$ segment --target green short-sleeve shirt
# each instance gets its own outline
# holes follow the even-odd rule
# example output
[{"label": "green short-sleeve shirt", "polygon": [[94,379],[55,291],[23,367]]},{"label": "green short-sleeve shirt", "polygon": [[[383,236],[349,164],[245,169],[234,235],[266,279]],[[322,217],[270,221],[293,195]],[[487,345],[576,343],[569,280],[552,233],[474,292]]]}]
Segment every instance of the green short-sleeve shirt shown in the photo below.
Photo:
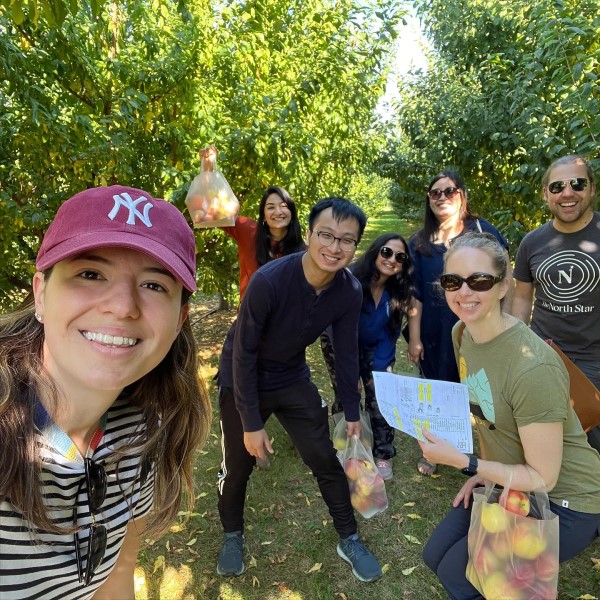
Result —
[{"label": "green short-sleeve shirt", "polygon": [[550,499],[557,504],[580,512],[600,513],[600,454],[588,445],[585,433],[569,401],[569,378],[564,364],[554,350],[520,321],[489,342],[477,345],[465,328],[459,349],[457,343],[458,322],[452,332],[461,380],[469,389],[470,401],[480,407],[485,419],[475,417],[475,428],[478,434],[483,458],[507,464],[526,464],[518,428],[534,423],[563,422],[563,460],[557,484],[549,493]]}]

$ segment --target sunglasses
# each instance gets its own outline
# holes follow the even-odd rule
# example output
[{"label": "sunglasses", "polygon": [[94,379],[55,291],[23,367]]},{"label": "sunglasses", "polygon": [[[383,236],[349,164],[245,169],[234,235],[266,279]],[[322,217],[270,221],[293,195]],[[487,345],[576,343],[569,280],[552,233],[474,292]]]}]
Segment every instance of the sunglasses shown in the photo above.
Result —
[{"label": "sunglasses", "polygon": [[[107,480],[104,468],[89,458],[84,458],[85,470],[85,481],[88,492],[88,500],[92,522],[88,527],[89,533],[87,540],[87,549],[85,557],[85,569],[78,532],[75,532],[74,536],[79,582],[88,586],[105,555],[107,544],[107,528],[102,524],[96,523],[94,514],[98,513],[106,496],[107,488]],[[77,504],[73,511],[73,523],[77,524]],[[82,482],[76,496],[76,501],[84,481]]]},{"label": "sunglasses", "polygon": [[390,259],[393,255],[396,261],[396,262],[401,264],[407,261],[408,255],[404,252],[399,251],[395,253],[392,248],[386,246],[382,246],[379,251],[380,256],[385,259]]},{"label": "sunglasses", "polygon": [[458,187],[448,187],[443,190],[436,188],[429,190],[427,194],[429,198],[433,200],[437,200],[441,198],[442,194],[446,196],[446,198],[451,199],[455,197],[460,191]]},{"label": "sunglasses", "polygon": [[475,273],[466,278],[464,278],[454,273],[445,273],[440,276],[440,284],[443,289],[447,291],[458,291],[465,282],[470,289],[478,292],[489,291],[496,284],[502,281],[505,277],[501,276],[496,276],[486,273]]},{"label": "sunglasses", "polygon": [[571,179],[563,180],[559,180],[549,183],[547,187],[550,193],[555,194],[559,194],[563,192],[568,184],[574,192],[580,192],[584,190],[588,185],[588,180],[585,178],[573,178]]}]

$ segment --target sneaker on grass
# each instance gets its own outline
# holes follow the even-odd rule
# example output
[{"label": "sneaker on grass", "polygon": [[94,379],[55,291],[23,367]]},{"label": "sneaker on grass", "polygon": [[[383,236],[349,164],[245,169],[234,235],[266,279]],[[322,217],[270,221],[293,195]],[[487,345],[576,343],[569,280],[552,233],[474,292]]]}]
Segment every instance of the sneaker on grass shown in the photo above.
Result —
[{"label": "sneaker on grass", "polygon": [[241,531],[225,533],[222,548],[219,555],[217,567],[217,573],[220,575],[238,575],[242,574],[244,570],[243,555],[243,537]]},{"label": "sneaker on grass", "polygon": [[378,470],[381,476],[385,480],[390,480],[393,476],[393,472],[391,462],[392,461],[388,460],[379,458],[375,459],[375,463]]},{"label": "sneaker on grass", "polygon": [[373,554],[368,550],[360,540],[358,534],[354,534],[346,538],[340,539],[337,549],[338,555],[351,565],[353,574],[361,581],[368,582],[372,581],[382,576],[382,571],[380,566]]}]

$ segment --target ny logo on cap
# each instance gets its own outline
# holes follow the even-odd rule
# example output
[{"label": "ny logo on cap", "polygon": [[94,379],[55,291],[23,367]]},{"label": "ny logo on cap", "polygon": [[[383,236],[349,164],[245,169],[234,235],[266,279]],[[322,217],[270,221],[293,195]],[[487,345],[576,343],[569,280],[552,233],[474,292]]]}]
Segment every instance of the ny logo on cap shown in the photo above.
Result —
[{"label": "ny logo on cap", "polygon": [[147,198],[143,196],[134,201],[128,192],[123,192],[122,194],[112,196],[115,202],[114,206],[108,216],[112,220],[114,220],[122,206],[128,209],[129,213],[127,221],[127,225],[135,225],[135,220],[137,216],[148,228],[152,228],[152,223],[149,218],[149,212],[153,205],[149,200],[143,207],[143,214],[138,210],[137,205],[142,202],[147,200]]}]

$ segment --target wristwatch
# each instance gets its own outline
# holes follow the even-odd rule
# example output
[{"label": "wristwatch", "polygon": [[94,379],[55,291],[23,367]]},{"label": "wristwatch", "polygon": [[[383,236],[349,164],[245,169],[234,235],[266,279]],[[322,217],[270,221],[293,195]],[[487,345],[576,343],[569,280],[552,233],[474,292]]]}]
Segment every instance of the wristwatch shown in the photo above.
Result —
[{"label": "wristwatch", "polygon": [[463,469],[461,469],[461,473],[469,477],[473,476],[477,474],[478,464],[478,460],[476,456],[472,455],[468,455],[469,459],[469,463],[467,467]]}]

